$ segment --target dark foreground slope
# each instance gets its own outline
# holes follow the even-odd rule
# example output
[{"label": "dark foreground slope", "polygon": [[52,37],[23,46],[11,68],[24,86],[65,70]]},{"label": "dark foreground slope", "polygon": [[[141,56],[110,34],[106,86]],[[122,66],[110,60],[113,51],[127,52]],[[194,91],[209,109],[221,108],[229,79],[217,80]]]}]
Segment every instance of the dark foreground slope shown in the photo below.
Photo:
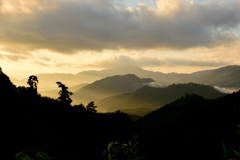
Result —
[{"label": "dark foreground slope", "polygon": [[[127,112],[131,112],[137,114],[147,114],[145,113],[163,106],[164,105],[170,103],[178,98],[185,95],[186,94],[197,94],[204,97],[204,98],[213,99],[221,97],[227,94],[225,94],[218,91],[212,87],[207,85],[202,85],[193,83],[189,83],[187,84],[174,84],[169,86],[165,88],[156,88],[148,86],[145,86],[133,92],[129,93],[127,93],[116,96],[109,97],[98,102],[99,107],[103,108],[108,111],[110,111],[123,110]],[[145,112],[141,111],[144,110]]]},{"label": "dark foreground slope", "polygon": [[[148,155],[148,159],[195,159],[218,159],[220,160],[223,154],[222,148],[223,142],[229,147],[233,143],[237,143],[236,130],[237,125],[240,124],[240,117],[239,113],[240,101],[239,102],[240,95],[240,91],[215,100],[211,100],[205,99],[197,95],[187,95],[145,116],[139,120],[136,124],[138,127],[141,136],[143,140],[142,142],[145,154]],[[235,145],[236,150],[237,145]]]},{"label": "dark foreground slope", "polygon": [[[135,133],[139,136],[139,141],[142,148],[139,152],[139,156],[147,156],[147,159],[153,160],[160,159],[221,159],[222,153],[222,142],[224,141],[229,148],[232,143],[236,141],[234,133],[239,120],[240,92],[234,93],[215,100],[208,100],[196,95],[189,95],[181,98],[149,114],[142,118],[134,124],[128,116],[122,112],[118,112],[106,114],[91,112],[84,105],[71,106],[54,99],[43,97],[29,87],[17,87],[13,85],[7,76],[3,74],[0,77],[0,86],[1,116],[2,120],[1,129],[2,159],[14,160],[16,152],[23,151],[31,157],[36,155],[36,151],[42,151],[46,152],[50,159],[61,160],[77,160],[82,159],[97,160],[104,160],[108,159],[107,155],[103,157],[103,150],[106,150],[109,142],[114,141],[118,141],[128,143]],[[235,144],[233,149],[240,150]]]},{"label": "dark foreground slope", "polygon": [[61,160],[70,160],[87,159],[91,160],[98,159],[108,159],[103,156],[103,150],[106,150],[109,142],[119,140],[129,140],[132,136],[133,124],[128,116],[121,112],[105,114],[97,113],[93,112],[82,105],[74,106],[70,106],[58,100],[42,96],[29,87],[15,87],[6,75],[0,73],[0,85],[1,117],[1,136],[2,154],[1,159],[15,160],[15,153],[22,151],[33,159],[37,151],[46,152],[49,157],[48,159]]}]

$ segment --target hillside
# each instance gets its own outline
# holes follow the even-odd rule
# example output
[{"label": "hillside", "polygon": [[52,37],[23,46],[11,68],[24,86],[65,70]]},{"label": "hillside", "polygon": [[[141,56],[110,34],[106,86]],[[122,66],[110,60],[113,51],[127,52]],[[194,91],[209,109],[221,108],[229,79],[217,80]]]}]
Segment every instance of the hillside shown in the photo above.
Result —
[{"label": "hillside", "polygon": [[142,79],[132,74],[128,74],[122,76],[118,75],[104,78],[100,80],[94,82],[94,83],[87,85],[76,91],[72,97],[73,101],[78,104],[82,102],[83,104],[88,103],[91,101],[98,101],[107,97],[124,93],[131,92],[132,92],[140,88],[147,83],[153,82],[155,81],[149,78],[143,79]]},{"label": "hillside", "polygon": [[203,85],[193,83],[189,83],[187,84],[174,84],[169,86],[165,88],[157,88],[146,86],[143,87],[131,93],[128,93],[115,96],[109,97],[98,102],[98,106],[108,111],[114,111],[118,110],[131,111],[128,109],[140,110],[144,108],[145,108],[145,113],[146,115],[146,111],[150,111],[173,101],[178,98],[185,95],[186,94],[197,94],[204,97],[205,98],[211,99],[218,98],[225,95],[224,93],[221,93],[212,87],[211,86]]},{"label": "hillside", "polygon": [[[41,159],[36,155],[41,152],[47,154],[47,159],[64,160],[79,159],[97,159],[102,160],[108,158],[103,155],[103,150],[107,149],[107,145],[111,140],[120,138],[124,139],[130,137],[133,124],[130,117],[123,113],[117,113],[103,114],[90,111],[84,105],[71,106],[67,104],[63,100],[52,99],[48,97],[43,97],[39,94],[33,88],[20,86],[16,87],[10,80],[8,76],[0,73],[0,95],[2,119],[5,120],[1,125],[1,136],[4,137],[0,143],[4,146],[1,152],[5,153],[2,159],[12,160],[19,159]],[[15,158],[18,152],[22,154],[19,157]],[[23,158],[23,152],[27,155]]]},{"label": "hillside", "polygon": [[198,79],[195,79],[194,81],[202,83],[209,85],[223,87],[227,87],[240,88],[240,66],[234,65],[232,66],[228,66],[224,67],[214,70],[213,71]]},{"label": "hillside", "polygon": [[[191,94],[183,96],[155,111],[141,118],[134,115],[129,116],[125,113],[119,111],[112,113],[103,113],[95,112],[88,108],[92,106],[66,104],[64,100],[52,99],[48,97],[43,97],[30,87],[15,86],[5,74],[0,74],[1,101],[3,117],[4,121],[2,126],[3,138],[3,150],[5,159],[15,159],[15,155],[22,152],[26,153],[31,159],[35,159],[36,152],[40,151],[46,153],[49,159],[64,160],[84,158],[105,160],[108,159],[108,153],[103,156],[103,151],[108,148],[108,144],[112,141],[117,141],[129,144],[137,143],[136,147],[140,149],[137,156],[152,160],[153,159],[183,159],[187,160],[218,159],[222,159],[223,152],[222,147],[224,142],[227,148],[233,148],[240,152],[240,143],[240,139],[236,134],[236,127],[240,122],[239,116],[240,106],[239,98],[240,96],[240,91],[217,99],[206,99],[200,96]],[[125,79],[124,83],[135,84],[135,82],[143,83],[153,81],[150,79],[141,79],[133,75],[120,76],[121,78],[131,77],[129,81]],[[201,85],[190,83],[188,84],[172,85],[167,88],[177,88],[182,90],[196,86],[197,90],[201,90]],[[104,85],[104,79],[97,82],[95,82]],[[230,151],[230,158],[235,158],[233,153]],[[207,91],[210,92],[206,86],[201,92]],[[146,94],[151,94],[155,88],[153,88]],[[121,88],[120,81],[117,86],[116,88]],[[144,93],[139,97],[144,98]],[[142,87],[143,90],[149,87]],[[173,89],[168,92],[176,91]],[[188,87],[183,85],[190,85]],[[131,119],[135,121],[134,124]]]},{"label": "hillside", "polygon": [[[137,121],[136,124],[141,132],[139,136],[143,136],[146,153],[145,154],[149,155],[149,159],[159,157],[166,159],[177,159],[181,157],[185,159],[221,159],[222,153],[222,146],[223,142],[230,144],[235,143],[238,138],[235,134],[237,125],[240,123],[239,112],[240,101],[239,103],[240,91],[220,98],[215,100],[211,100],[203,98],[197,95],[189,95],[178,99],[153,112],[150,113]],[[154,144],[158,144],[158,147],[156,148]],[[171,154],[173,150],[175,154]],[[233,153],[230,157],[235,155]]]}]

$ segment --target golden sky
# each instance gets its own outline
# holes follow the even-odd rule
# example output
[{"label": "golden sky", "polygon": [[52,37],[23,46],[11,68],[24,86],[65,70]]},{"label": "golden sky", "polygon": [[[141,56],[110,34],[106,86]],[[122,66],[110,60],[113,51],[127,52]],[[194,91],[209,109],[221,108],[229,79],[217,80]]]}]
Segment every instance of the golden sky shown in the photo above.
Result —
[{"label": "golden sky", "polygon": [[196,0],[156,0],[142,1],[132,0],[130,3],[125,0],[0,0],[0,65],[5,73],[14,78],[24,78],[33,74],[44,73],[76,73],[83,70],[119,67],[126,65],[133,65],[155,71],[168,72],[189,73],[200,70],[211,69],[233,64],[240,65],[240,0],[206,0],[202,1]]}]

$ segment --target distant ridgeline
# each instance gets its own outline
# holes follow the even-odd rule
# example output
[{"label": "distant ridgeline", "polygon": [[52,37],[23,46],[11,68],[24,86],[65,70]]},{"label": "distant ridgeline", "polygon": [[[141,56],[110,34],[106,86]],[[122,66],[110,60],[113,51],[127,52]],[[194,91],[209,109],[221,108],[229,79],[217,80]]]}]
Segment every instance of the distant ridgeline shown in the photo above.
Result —
[{"label": "distant ridgeline", "polygon": [[[36,92],[33,92],[33,87],[17,87],[10,81],[8,76],[1,72],[0,75],[0,91],[1,111],[3,122],[1,127],[3,152],[6,159],[15,159],[16,153],[26,153],[29,159],[34,159],[38,152],[47,153],[48,159],[63,160],[77,159],[102,160],[107,160],[110,154],[103,154],[103,150],[108,150],[108,143],[113,142],[121,143],[123,147],[127,145],[131,146],[131,139],[134,137],[139,137],[139,141],[140,149],[137,154],[140,157],[146,157],[147,160],[164,159],[183,159],[188,160],[217,159],[224,159],[223,154],[223,143],[229,151],[228,158],[237,158],[232,149],[240,151],[240,138],[236,133],[237,127],[240,123],[240,116],[239,112],[240,102],[240,91],[227,95],[220,93],[210,86],[196,84],[192,83],[171,85],[165,88],[155,88],[147,86],[137,86],[138,89],[134,88],[136,82],[149,82],[154,80],[148,79],[141,79],[133,75],[122,76],[121,78],[133,88],[124,88],[137,90],[104,99],[99,104],[105,103],[106,108],[114,110],[118,107],[121,109],[128,108],[135,109],[138,107],[152,107],[155,111],[148,114],[133,123],[130,117],[125,113],[119,111],[110,113],[97,113],[98,108],[93,102],[89,103],[86,107],[82,104],[72,106],[70,103],[64,103],[63,99],[54,99],[42,96]],[[113,153],[123,155],[127,160],[125,153],[122,147],[118,153],[115,149]],[[123,89],[124,85],[118,81],[118,85],[111,89]],[[65,91],[69,88],[59,82]],[[99,82],[104,86],[104,80]],[[129,81],[126,77],[134,81]],[[127,152],[130,148],[125,148]],[[64,98],[62,94],[60,98]],[[118,158],[122,160],[125,158]]]},{"label": "distant ridgeline", "polygon": [[[86,83],[90,84],[98,80],[108,77],[119,75],[133,74],[140,78],[151,78],[159,84],[164,85],[170,85],[174,83],[187,83],[191,82],[208,85],[221,87],[224,88],[233,88],[238,90],[240,87],[240,66],[234,65],[230,65],[232,66],[227,66],[212,70],[206,70],[195,72],[190,74],[172,73],[168,73],[156,72],[145,70],[141,68],[132,66],[128,66],[119,68],[114,68],[105,70],[97,71],[83,71],[76,74],[66,74],[62,73],[46,74],[40,74],[36,75],[41,82],[39,86],[39,91],[50,91],[58,88],[54,85],[57,81],[64,82],[67,86],[71,87]],[[16,85],[25,85],[28,77],[24,78],[26,79],[20,80],[10,78]],[[48,96],[53,94],[47,94],[47,92],[43,92]]]},{"label": "distant ridgeline", "polygon": [[83,102],[84,104],[90,101],[95,101],[96,103],[100,100],[106,98],[110,96],[117,95],[124,93],[132,92],[138,89],[151,82],[155,82],[153,79],[149,78],[140,78],[135,75],[131,74],[126,74],[128,75],[117,75],[104,78],[96,81],[81,88],[75,92],[74,93],[73,97],[73,101],[76,101],[78,103]]},{"label": "distant ridgeline", "polygon": [[150,112],[183,96],[185,96],[185,94],[197,94],[205,98],[209,99],[213,99],[221,97],[227,94],[225,94],[218,91],[211,86],[192,83],[187,83],[189,84],[174,84],[169,86],[165,88],[156,88],[148,86],[145,86],[133,92],[110,97],[104,99],[98,102],[99,107],[102,107],[107,110],[110,111],[120,110],[135,114],[145,115],[146,113]]}]

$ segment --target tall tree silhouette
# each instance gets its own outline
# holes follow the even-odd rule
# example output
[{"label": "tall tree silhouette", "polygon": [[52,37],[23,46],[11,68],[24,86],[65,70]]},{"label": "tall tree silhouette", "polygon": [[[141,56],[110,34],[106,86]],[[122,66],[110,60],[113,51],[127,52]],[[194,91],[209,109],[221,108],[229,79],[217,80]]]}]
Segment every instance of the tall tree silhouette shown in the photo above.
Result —
[{"label": "tall tree silhouette", "polygon": [[65,86],[65,85],[58,81],[59,82],[56,82],[59,88],[61,88],[61,90],[57,93],[61,96],[58,97],[58,99],[62,104],[66,106],[70,106],[70,105],[72,101],[73,100],[69,97],[72,95],[73,95],[73,93],[68,91],[68,87]]},{"label": "tall tree silhouette", "polygon": [[33,75],[31,75],[28,80],[27,83],[30,87],[30,88],[33,92],[37,93],[37,85],[39,82],[37,76]]},{"label": "tall tree silhouette", "polygon": [[89,112],[96,113],[97,112],[96,108],[98,107],[96,106],[95,106],[93,101],[89,103],[86,107],[86,111]]}]

